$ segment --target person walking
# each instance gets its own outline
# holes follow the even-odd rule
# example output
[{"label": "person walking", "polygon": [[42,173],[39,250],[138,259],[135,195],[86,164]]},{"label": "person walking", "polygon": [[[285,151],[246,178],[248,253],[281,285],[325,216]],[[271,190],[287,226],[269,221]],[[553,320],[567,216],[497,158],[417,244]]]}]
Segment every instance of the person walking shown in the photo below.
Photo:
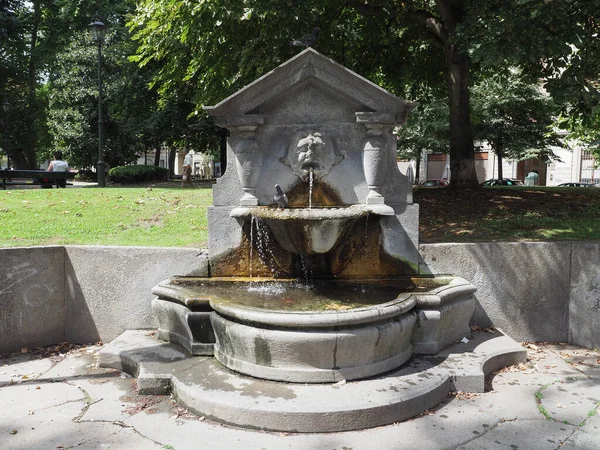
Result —
[{"label": "person walking", "polygon": [[192,176],[193,156],[189,153],[189,149],[185,149],[184,152],[183,172],[182,177],[182,182],[181,187],[183,188],[187,186],[190,187],[194,187],[191,180]]}]

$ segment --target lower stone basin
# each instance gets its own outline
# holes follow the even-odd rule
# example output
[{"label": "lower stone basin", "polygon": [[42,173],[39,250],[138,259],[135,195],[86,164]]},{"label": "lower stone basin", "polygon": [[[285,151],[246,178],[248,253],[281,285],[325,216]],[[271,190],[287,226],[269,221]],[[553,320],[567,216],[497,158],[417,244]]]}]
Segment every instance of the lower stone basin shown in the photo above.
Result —
[{"label": "lower stone basin", "polygon": [[279,381],[310,383],[332,382],[367,378],[399,367],[411,357],[416,348],[421,353],[434,353],[468,333],[468,324],[475,305],[472,294],[476,289],[469,283],[457,277],[411,277],[383,280],[326,281],[307,286],[292,280],[233,278],[197,278],[177,277],[157,286],[152,290],[157,297],[153,302],[153,309],[159,320],[159,337],[179,344],[198,354],[214,354],[217,360],[230,369],[255,377]]}]

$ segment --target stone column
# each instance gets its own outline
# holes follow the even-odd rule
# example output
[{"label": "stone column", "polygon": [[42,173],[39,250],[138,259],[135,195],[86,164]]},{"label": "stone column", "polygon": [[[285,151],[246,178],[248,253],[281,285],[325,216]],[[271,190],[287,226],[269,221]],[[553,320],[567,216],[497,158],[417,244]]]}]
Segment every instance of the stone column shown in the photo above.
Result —
[{"label": "stone column", "polygon": [[235,156],[237,173],[244,193],[240,200],[239,206],[258,206],[258,199],[256,196],[256,188],[260,177],[263,164],[263,152],[256,139],[256,132],[260,125],[264,124],[264,116],[260,115],[245,115],[241,116],[230,116],[226,118],[225,125],[231,132],[230,144]]},{"label": "stone column", "polygon": [[363,123],[366,128],[365,136],[362,149],[363,153],[363,166],[365,178],[369,189],[365,202],[368,205],[385,205],[385,199],[380,191],[385,178],[389,163],[389,147],[388,143],[394,121],[394,117],[390,115],[381,113],[374,113],[360,112],[356,114],[356,119],[358,123]]},{"label": "stone column", "polygon": [[386,175],[387,167],[387,154],[385,146],[385,140],[383,136],[383,127],[379,124],[367,124],[366,138],[363,145],[363,166],[365,176],[369,190],[366,200],[366,204],[385,204],[385,200],[380,190]]}]

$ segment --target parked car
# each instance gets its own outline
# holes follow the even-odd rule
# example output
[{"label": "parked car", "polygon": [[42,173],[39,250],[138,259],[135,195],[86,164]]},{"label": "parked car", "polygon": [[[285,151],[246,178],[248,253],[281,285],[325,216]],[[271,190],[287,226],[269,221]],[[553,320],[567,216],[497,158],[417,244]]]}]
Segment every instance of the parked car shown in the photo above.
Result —
[{"label": "parked car", "polygon": [[588,183],[574,182],[570,182],[572,183],[562,183],[557,186],[560,187],[600,187],[600,185],[596,184]]},{"label": "parked car", "polygon": [[424,187],[446,187],[449,183],[445,180],[427,180],[420,184],[420,185]]},{"label": "parked car", "polygon": [[519,181],[521,180],[506,178],[502,178],[504,179],[493,179],[487,180],[481,183],[481,186],[523,186],[523,182]]}]

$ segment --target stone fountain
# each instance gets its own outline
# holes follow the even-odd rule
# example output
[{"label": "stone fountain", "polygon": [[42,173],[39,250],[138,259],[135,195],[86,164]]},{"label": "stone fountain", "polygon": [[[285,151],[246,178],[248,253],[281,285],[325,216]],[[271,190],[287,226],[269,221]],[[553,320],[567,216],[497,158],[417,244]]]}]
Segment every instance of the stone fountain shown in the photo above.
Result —
[{"label": "stone fountain", "polygon": [[[476,305],[475,286],[463,279],[447,275],[431,275],[421,263],[418,248],[418,206],[412,202],[412,185],[397,169],[394,127],[402,125],[415,105],[395,96],[309,48],[215,106],[205,108],[219,126],[228,129],[228,161],[233,161],[213,189],[213,206],[209,208],[208,277],[176,276],[154,287],[152,307],[159,325],[157,336],[117,340],[103,354],[103,364],[129,371],[138,377],[138,385],[143,392],[172,392],[182,403],[198,413],[234,425],[285,431],[337,431],[381,425],[411,417],[441,402],[451,389],[483,390],[483,376],[490,371],[523,358],[524,353],[506,336],[503,345],[481,342],[466,344],[470,335],[469,323]],[[463,348],[455,349],[462,338]]]}]

